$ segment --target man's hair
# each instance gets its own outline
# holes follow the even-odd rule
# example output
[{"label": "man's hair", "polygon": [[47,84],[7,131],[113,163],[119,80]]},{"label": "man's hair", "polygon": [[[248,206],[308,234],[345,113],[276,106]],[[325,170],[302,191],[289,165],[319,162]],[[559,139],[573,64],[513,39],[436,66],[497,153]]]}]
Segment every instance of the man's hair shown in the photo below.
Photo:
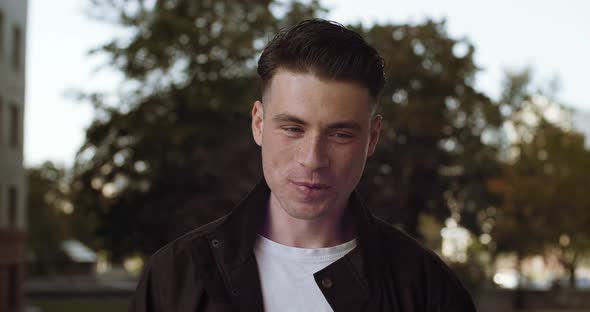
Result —
[{"label": "man's hair", "polygon": [[334,80],[355,82],[367,88],[376,106],[385,82],[384,71],[384,61],[375,49],[366,42],[362,36],[338,23],[320,19],[310,19],[302,22],[295,26],[280,31],[269,43],[263,51],[258,63],[257,71],[262,81],[262,90],[265,91],[273,76],[279,68],[302,73],[310,72],[321,78]]}]

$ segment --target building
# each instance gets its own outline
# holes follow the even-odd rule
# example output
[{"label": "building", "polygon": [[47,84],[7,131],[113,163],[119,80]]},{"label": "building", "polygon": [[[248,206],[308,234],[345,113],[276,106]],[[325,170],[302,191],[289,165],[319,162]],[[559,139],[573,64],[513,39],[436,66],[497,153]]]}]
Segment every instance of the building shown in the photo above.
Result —
[{"label": "building", "polygon": [[23,307],[24,249],[26,221],[25,201],[26,195],[26,180],[23,165],[23,131],[25,88],[25,44],[27,21],[27,0],[1,0],[0,5],[0,312],[22,311]]}]

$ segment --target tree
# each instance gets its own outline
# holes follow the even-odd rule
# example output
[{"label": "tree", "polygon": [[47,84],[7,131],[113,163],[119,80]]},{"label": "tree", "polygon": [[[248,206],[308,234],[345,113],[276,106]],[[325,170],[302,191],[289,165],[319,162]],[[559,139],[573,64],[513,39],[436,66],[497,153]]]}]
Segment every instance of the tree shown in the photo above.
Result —
[{"label": "tree", "polygon": [[512,109],[510,121],[514,130],[514,137],[511,143],[506,145],[509,151],[502,179],[498,180],[496,189],[504,196],[504,204],[500,206],[494,221],[493,235],[496,247],[494,252],[515,252],[519,259],[535,254],[541,254],[548,249],[560,249],[563,265],[569,273],[571,286],[575,286],[575,270],[580,256],[590,251],[590,235],[587,230],[590,223],[590,194],[584,191],[590,180],[586,173],[590,168],[590,152],[584,148],[584,137],[580,134],[567,129],[568,121],[562,119],[551,121],[547,119],[546,113],[549,106],[539,104],[543,102],[556,105],[540,92],[531,93],[529,71],[508,75],[504,99]]},{"label": "tree", "polygon": [[498,208],[498,212],[493,217],[493,250],[495,254],[509,251],[515,252],[519,263],[526,256],[542,252],[543,248],[543,242],[546,241],[545,220],[535,216],[543,216],[536,211],[540,198],[528,195],[533,193],[543,181],[539,179],[540,164],[534,153],[525,153],[527,144],[531,141],[540,123],[547,123],[542,110],[533,100],[533,92],[531,82],[531,69],[525,69],[519,72],[507,72],[504,79],[502,96],[500,102],[506,114],[506,125],[513,133],[511,138],[505,137],[502,143],[502,156],[504,161],[502,176],[492,181],[494,191],[502,195],[503,203]]},{"label": "tree", "polygon": [[86,140],[76,160],[74,189],[76,205],[85,209],[77,210],[77,214],[92,214],[98,217],[97,238],[90,244],[109,250],[114,260],[134,252],[151,254],[165,243],[183,233],[224,213],[241,198],[261,175],[259,153],[249,134],[249,110],[259,91],[255,70],[256,56],[279,27],[322,12],[316,1],[306,4],[292,2],[282,5],[286,14],[279,19],[270,9],[281,6],[273,1],[234,2],[230,1],[156,1],[152,7],[140,0],[128,1],[106,1],[92,1],[96,12],[133,33],[125,40],[114,40],[94,52],[109,55],[111,65],[125,76],[129,91],[116,97],[114,103],[103,94],[87,94],[84,98],[95,105],[98,116],[87,131]]},{"label": "tree", "polygon": [[558,248],[561,252],[562,263],[569,274],[571,287],[575,287],[575,272],[580,256],[590,251],[590,235],[587,230],[590,225],[590,196],[584,188],[590,181],[586,173],[590,168],[590,151],[584,149],[584,139],[582,135],[564,130],[552,124],[544,123],[538,128],[532,141],[523,145],[516,162],[507,168],[506,203],[502,208],[496,221],[495,238],[498,247],[497,252],[514,251],[522,258],[527,255],[542,254],[547,248]]},{"label": "tree", "polygon": [[27,168],[28,192],[27,204],[28,208],[28,237],[27,246],[33,255],[32,274],[49,274],[54,273],[56,269],[55,265],[64,256],[61,250],[60,243],[69,236],[68,224],[65,215],[72,212],[73,207],[68,198],[69,187],[65,179],[66,171],[49,162],[46,162],[39,167]]},{"label": "tree", "polygon": [[473,60],[474,49],[467,41],[450,38],[446,32],[445,22],[429,21],[420,25],[377,25],[367,30],[359,29],[384,57],[388,82],[383,92],[381,113],[384,117],[381,139],[375,154],[368,164],[362,188],[370,207],[375,207],[377,214],[392,222],[400,225],[410,234],[419,237],[417,230],[420,214],[430,214],[442,221],[451,215],[472,231],[479,232],[478,212],[488,207],[495,199],[487,188],[486,181],[497,174],[499,165],[493,138],[498,135],[502,119],[497,105],[484,94],[476,90],[473,85],[477,69]]},{"label": "tree", "polygon": [[543,125],[538,131],[532,143],[531,149],[542,162],[542,171],[541,178],[544,184],[537,190],[542,192],[540,197],[544,200],[539,206],[545,213],[546,219],[547,245],[559,248],[561,252],[561,260],[564,267],[569,274],[570,287],[575,288],[576,269],[581,256],[590,253],[590,234],[587,230],[590,226],[590,195],[587,191],[587,185],[590,185],[590,178],[587,173],[590,172],[590,152],[584,148],[584,138],[581,134],[561,129],[552,125]]},{"label": "tree", "polygon": [[[85,94],[84,99],[92,102],[97,109],[97,117],[89,128],[75,165],[74,199],[78,208],[75,215],[85,216],[96,215],[98,220],[97,237],[91,244],[111,251],[115,259],[133,252],[150,254],[172,238],[225,212],[242,197],[261,175],[259,153],[249,134],[249,108],[260,92],[255,73],[256,56],[279,28],[324,13],[318,3],[288,2],[277,10],[278,2],[268,0],[244,3],[225,1],[157,1],[151,6],[140,0],[94,0],[94,12],[129,30],[129,38],[115,40],[94,51],[109,56],[110,64],[127,78],[126,93],[111,97],[101,94]],[[382,113],[385,117],[382,139],[377,152],[369,162],[361,188],[371,207],[387,220],[401,224],[409,233],[418,236],[417,227],[419,214],[428,213],[444,220],[451,213],[471,229],[479,229],[477,213],[493,199],[487,190],[485,180],[494,174],[497,165],[494,146],[487,141],[502,122],[498,110],[488,97],[474,89],[473,82],[477,69],[473,62],[473,48],[464,40],[454,40],[447,36],[444,23],[428,22],[422,25],[377,25],[368,29],[356,27],[382,54],[386,61],[389,81],[384,91]]]}]

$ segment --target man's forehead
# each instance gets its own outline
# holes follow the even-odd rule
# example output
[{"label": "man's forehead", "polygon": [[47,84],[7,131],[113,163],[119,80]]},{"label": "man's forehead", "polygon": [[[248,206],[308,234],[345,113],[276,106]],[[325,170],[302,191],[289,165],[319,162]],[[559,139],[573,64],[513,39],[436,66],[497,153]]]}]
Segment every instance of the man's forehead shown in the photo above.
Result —
[{"label": "man's forehead", "polygon": [[318,74],[318,72],[312,69],[298,70],[283,67],[279,67],[274,73],[269,83],[267,83],[262,95],[264,99],[271,93],[272,89],[276,89],[279,80],[286,80],[293,81],[305,79],[308,80],[315,80],[315,83],[326,84],[334,84],[345,85],[349,88],[364,90],[370,99],[370,91],[367,87],[360,83],[355,81],[336,79],[331,78]]}]

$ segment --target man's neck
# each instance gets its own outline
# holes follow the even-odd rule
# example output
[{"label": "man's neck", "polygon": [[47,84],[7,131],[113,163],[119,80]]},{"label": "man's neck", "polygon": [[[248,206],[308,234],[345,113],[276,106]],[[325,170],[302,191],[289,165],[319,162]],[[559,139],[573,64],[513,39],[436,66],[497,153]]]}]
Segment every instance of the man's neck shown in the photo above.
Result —
[{"label": "man's neck", "polygon": [[281,206],[272,193],[268,204],[266,218],[260,234],[267,238],[284,245],[303,248],[322,248],[335,246],[351,240],[355,237],[354,223],[351,216],[345,206],[340,209],[334,209],[333,213],[309,220],[295,218],[288,214]]}]

